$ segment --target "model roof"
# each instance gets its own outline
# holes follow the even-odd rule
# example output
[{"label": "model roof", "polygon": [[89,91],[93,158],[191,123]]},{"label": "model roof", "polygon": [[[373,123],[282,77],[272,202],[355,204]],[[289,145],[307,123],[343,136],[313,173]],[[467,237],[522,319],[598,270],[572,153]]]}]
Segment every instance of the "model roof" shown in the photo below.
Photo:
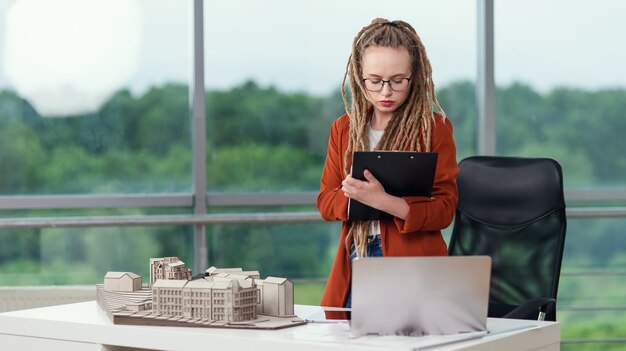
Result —
[{"label": "model roof", "polygon": [[185,263],[182,261],[178,261],[174,262],[166,263],[168,266],[172,267],[185,266]]},{"label": "model roof", "polygon": [[210,275],[216,274],[219,273],[239,272],[243,271],[242,268],[217,268],[213,266],[209,268],[204,272]]},{"label": "model roof", "polygon": [[131,278],[136,279],[136,278],[140,278],[140,276],[132,272],[107,272],[105,276],[105,280],[107,278],[120,278],[125,275],[127,275]]},{"label": "model roof", "polygon": [[213,281],[209,281],[205,279],[197,279],[188,282],[185,287],[188,288],[211,288],[215,285]]},{"label": "model roof", "polygon": [[282,284],[289,279],[285,278],[275,277],[267,277],[264,281],[264,282],[278,284]]}]

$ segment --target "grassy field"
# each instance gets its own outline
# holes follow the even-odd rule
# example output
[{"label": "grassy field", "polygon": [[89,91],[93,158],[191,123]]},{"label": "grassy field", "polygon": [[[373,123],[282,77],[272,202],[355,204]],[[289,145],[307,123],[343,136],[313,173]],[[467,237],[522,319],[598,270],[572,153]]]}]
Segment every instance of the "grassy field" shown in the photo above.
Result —
[{"label": "grassy field", "polygon": [[296,304],[319,305],[325,285],[325,282],[305,282],[296,281],[294,284],[294,300]]}]

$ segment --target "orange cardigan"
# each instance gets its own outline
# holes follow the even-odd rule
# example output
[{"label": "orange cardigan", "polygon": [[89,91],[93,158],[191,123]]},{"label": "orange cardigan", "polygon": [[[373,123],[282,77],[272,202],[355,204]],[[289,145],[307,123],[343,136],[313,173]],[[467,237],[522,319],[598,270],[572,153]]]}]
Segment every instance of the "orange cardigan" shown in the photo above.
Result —
[{"label": "orange cardigan", "polygon": [[[452,126],[449,120],[436,115],[436,121],[433,125],[431,151],[439,154],[432,197],[405,197],[410,207],[409,213],[405,221],[398,218],[380,221],[382,250],[384,256],[424,256],[447,255],[447,247],[440,230],[448,227],[452,221],[457,204],[457,192],[456,179],[458,168]],[[317,207],[324,220],[331,221],[343,221],[336,255],[321,302],[322,306],[344,307],[351,281],[351,267],[344,243],[347,233],[347,210],[348,200],[341,190],[344,173],[344,155],[348,144],[349,128],[349,116],[343,115],[334,122],[331,127],[326,160],[320,183],[320,191],[317,198]]]}]

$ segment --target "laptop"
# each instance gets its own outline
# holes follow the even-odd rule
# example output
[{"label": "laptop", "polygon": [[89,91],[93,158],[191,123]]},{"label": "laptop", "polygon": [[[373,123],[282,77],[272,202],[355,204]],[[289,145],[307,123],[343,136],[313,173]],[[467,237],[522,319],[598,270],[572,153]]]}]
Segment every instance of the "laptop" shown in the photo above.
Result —
[{"label": "laptop", "polygon": [[487,256],[441,256],[437,257],[369,257],[353,260],[352,287],[351,331],[355,337],[369,334],[388,335],[410,335],[414,336],[454,334],[486,331],[486,327],[491,269],[491,258]]}]

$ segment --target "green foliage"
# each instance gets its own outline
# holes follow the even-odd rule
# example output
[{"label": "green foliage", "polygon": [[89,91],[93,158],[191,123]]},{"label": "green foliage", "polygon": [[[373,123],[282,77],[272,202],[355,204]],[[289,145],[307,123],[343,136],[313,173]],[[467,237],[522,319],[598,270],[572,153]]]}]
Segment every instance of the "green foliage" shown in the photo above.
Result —
[{"label": "green foliage", "polygon": [[626,162],[622,156],[621,132],[626,126],[624,118],[626,90],[622,89],[601,90],[593,92],[573,89],[559,88],[543,96],[534,91],[531,87],[520,84],[514,84],[508,87],[497,89],[496,102],[497,149],[499,154],[521,156],[551,157],[559,161],[563,167],[565,187],[594,187],[625,186],[623,175],[626,170]]},{"label": "green foliage", "polygon": [[320,224],[259,225],[227,225],[211,226],[209,235],[211,251],[209,255],[212,265],[224,267],[240,266],[246,269],[257,269],[265,275],[276,276],[284,276],[292,278],[325,278],[329,271],[329,263],[333,257],[328,255],[328,247],[335,242],[334,238],[337,234],[338,228],[322,223]]},{"label": "green foliage", "polygon": [[322,170],[320,161],[305,150],[295,148],[289,145],[246,144],[236,146],[219,148],[213,152],[208,153],[207,170],[207,178],[208,188],[212,190],[243,192],[274,191],[282,192],[306,189],[313,190],[319,187],[319,178]]},{"label": "green foliage", "polygon": [[472,155],[476,154],[477,145],[476,144],[476,132],[477,118],[476,101],[474,84],[468,81],[464,81],[450,84],[440,89],[437,93],[438,99],[448,118],[452,121],[454,130],[455,142],[457,149],[457,157],[459,160]]},{"label": "green foliage", "polygon": [[[101,281],[106,271],[132,271],[145,277],[149,276],[148,261],[149,257],[178,256],[191,263],[190,231],[185,228],[175,227],[120,227],[95,227],[91,228],[60,228],[42,229],[33,234],[31,229],[20,233],[16,230],[0,233],[0,243],[3,243],[0,252],[0,285],[36,285],[75,284],[94,284]],[[35,254],[24,251],[30,247],[36,250]],[[29,239],[25,246],[23,243],[24,239]]]},{"label": "green foliage", "polygon": [[326,284],[322,282],[308,282],[294,281],[294,300],[296,304],[315,305],[319,304]]},{"label": "green foliage", "polygon": [[[0,267],[6,266],[6,272],[12,272],[13,267],[11,264],[16,260],[22,257],[27,257],[31,260],[37,260],[40,256],[40,241],[39,229],[5,229],[0,231]],[[0,268],[0,272],[4,271]]]},{"label": "green foliage", "polygon": [[616,311],[612,312],[603,312],[600,314],[596,313],[584,312],[581,317],[571,321],[567,319],[561,321],[561,338],[564,340],[576,340],[587,339],[587,343],[565,343],[561,345],[562,350],[604,351],[615,351],[624,349],[624,343],[612,343],[601,340],[609,338],[622,337],[626,336],[626,315],[621,311]]},{"label": "green foliage", "polygon": [[207,98],[208,134],[208,141],[216,147],[223,147],[256,143],[273,144],[287,144],[297,148],[307,148],[307,120],[318,117],[320,100],[303,94],[288,94],[282,93],[273,88],[264,89],[259,87],[252,81],[248,82],[227,92],[209,92]]},{"label": "green foliage", "polygon": [[37,133],[20,120],[12,119],[2,119],[0,116],[0,165],[4,170],[0,177],[0,193],[13,192],[26,193],[30,192],[45,180],[45,176],[41,172],[40,165],[45,161],[44,150],[39,141]]}]

